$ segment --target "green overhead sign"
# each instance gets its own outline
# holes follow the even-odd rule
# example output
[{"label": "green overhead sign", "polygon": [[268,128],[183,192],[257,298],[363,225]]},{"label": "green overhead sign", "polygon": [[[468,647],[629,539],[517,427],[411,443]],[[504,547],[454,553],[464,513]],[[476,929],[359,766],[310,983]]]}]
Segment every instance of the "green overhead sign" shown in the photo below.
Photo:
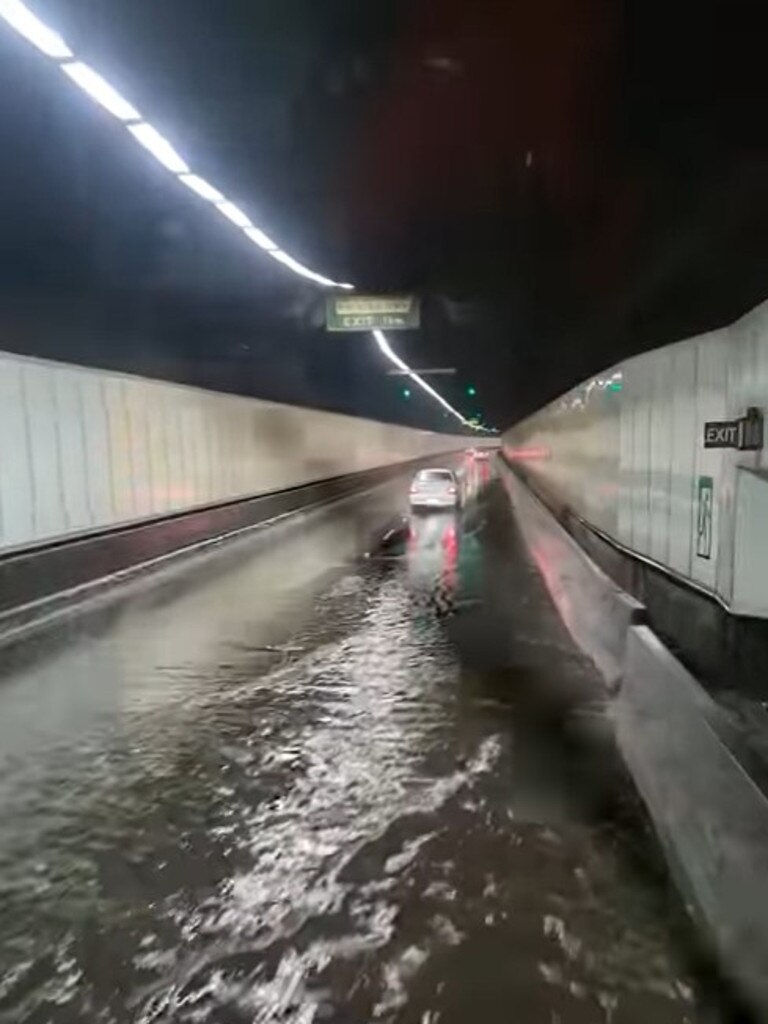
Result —
[{"label": "green overhead sign", "polygon": [[407,296],[335,295],[327,298],[326,311],[326,326],[328,331],[410,330],[417,329],[420,325],[420,302],[417,296]]}]

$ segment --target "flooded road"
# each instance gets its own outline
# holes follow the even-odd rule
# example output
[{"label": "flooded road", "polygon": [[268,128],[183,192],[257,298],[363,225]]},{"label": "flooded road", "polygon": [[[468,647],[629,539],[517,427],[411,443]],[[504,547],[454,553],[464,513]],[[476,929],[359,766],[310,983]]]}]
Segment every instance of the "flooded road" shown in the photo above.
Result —
[{"label": "flooded road", "polygon": [[[0,1022],[33,1022],[441,1022],[696,1022],[729,1020],[716,995],[702,993],[695,978],[693,936],[669,890],[604,722],[600,681],[571,644],[522,548],[501,493],[492,486],[458,513],[416,516],[379,557],[349,565],[344,525],[325,512],[278,533],[237,541],[172,577],[146,581],[117,606],[85,615],[4,655],[0,695]],[[403,511],[407,483],[378,489],[377,516]]]}]

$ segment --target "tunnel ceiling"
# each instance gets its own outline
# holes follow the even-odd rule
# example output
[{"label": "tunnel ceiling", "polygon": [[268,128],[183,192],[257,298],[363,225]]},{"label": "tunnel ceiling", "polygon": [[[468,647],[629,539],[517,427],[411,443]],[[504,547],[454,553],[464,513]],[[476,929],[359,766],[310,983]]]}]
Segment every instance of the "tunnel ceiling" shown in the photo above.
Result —
[{"label": "tunnel ceiling", "polygon": [[[362,2],[358,0],[30,0],[30,4],[167,129],[194,164],[260,217],[259,222],[315,268],[366,289],[412,290],[424,296],[424,329],[392,338],[411,365],[456,365],[457,381],[443,386],[459,404],[463,385],[474,384],[485,420],[502,428],[589,373],[629,354],[716,326],[768,296],[768,159],[759,6],[736,1],[674,6],[657,0],[470,0]],[[4,156],[0,177],[4,239],[0,244],[6,324],[19,322],[14,303],[65,305],[76,322],[91,320],[94,280],[106,309],[152,304],[164,338],[177,335],[206,361],[215,360],[202,338],[250,338],[267,328],[289,338],[318,326],[318,299],[280,272],[241,262],[222,237],[191,245],[186,215],[163,183],[134,179],[118,157],[123,141],[91,125],[88,145],[68,139],[64,106],[75,101],[41,79],[38,56],[6,42],[0,74]]]}]

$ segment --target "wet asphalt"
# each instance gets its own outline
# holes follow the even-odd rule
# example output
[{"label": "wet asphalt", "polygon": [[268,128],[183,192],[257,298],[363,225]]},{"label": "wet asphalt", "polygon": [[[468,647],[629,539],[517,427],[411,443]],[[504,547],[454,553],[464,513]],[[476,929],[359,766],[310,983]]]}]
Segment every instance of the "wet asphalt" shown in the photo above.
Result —
[{"label": "wet asphalt", "polygon": [[[110,606],[91,608],[2,653],[0,688],[0,1022],[207,1022],[475,1022],[655,1024],[737,1020],[665,875],[652,833],[613,746],[600,678],[571,643],[524,548],[490,469],[471,466],[462,510],[409,516],[406,480],[379,487],[350,520],[331,509],[244,538],[131,587]],[[369,558],[352,559],[351,521],[356,535],[370,526]]]}]

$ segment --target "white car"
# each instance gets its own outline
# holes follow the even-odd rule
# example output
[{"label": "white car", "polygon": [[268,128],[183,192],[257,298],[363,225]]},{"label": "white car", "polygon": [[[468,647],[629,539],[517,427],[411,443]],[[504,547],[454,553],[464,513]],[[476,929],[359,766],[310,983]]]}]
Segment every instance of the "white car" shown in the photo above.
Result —
[{"label": "white car", "polygon": [[410,504],[412,508],[425,508],[444,509],[457,508],[460,503],[460,491],[456,475],[453,471],[443,468],[428,468],[420,470],[415,476],[410,489]]}]

